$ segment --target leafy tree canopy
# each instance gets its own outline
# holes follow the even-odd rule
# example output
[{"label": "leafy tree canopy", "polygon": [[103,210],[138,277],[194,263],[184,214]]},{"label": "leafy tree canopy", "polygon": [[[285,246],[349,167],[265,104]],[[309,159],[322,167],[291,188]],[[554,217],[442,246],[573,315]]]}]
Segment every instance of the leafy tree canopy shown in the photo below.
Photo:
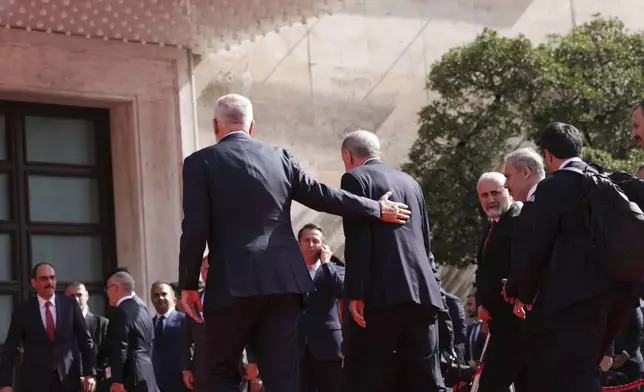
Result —
[{"label": "leafy tree canopy", "polygon": [[608,170],[632,170],[644,161],[644,155],[630,142],[630,119],[632,107],[644,96],[644,34],[629,32],[618,19],[603,19],[596,16],[593,20],[572,30],[569,34],[549,36],[545,42],[535,47],[524,35],[508,39],[487,28],[471,43],[451,50],[432,66],[426,86],[440,96],[421,110],[418,137],[409,154],[409,161],[403,168],[419,181],[425,194],[433,230],[433,250],[438,262],[462,265],[471,263],[481,238],[485,218],[480,208],[476,188],[478,178],[483,172],[500,168],[505,155],[521,145],[538,139],[540,133],[552,120],[574,124],[584,135],[584,157],[590,161],[601,164]]}]

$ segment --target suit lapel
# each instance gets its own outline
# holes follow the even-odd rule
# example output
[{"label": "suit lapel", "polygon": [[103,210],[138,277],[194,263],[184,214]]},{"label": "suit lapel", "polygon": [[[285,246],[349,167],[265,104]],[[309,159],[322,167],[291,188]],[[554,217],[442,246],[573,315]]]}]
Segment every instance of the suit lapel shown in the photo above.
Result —
[{"label": "suit lapel", "polygon": [[34,319],[37,320],[37,324],[39,325],[39,328],[47,339],[49,340],[49,336],[45,327],[40,311],[40,306],[37,296],[34,300],[34,304],[31,308],[33,312],[34,316]]},{"label": "suit lapel", "polygon": [[60,327],[65,317],[65,313],[66,313],[62,308],[62,301],[60,301],[58,296],[56,296],[55,299],[56,323],[55,321],[55,332],[54,341],[58,340],[59,332],[61,327]]}]

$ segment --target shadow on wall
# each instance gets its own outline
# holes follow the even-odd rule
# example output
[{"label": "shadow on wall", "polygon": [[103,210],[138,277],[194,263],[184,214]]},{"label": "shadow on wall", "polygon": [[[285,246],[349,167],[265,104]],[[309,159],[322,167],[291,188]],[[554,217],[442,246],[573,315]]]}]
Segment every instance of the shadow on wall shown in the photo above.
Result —
[{"label": "shadow on wall", "polygon": [[447,20],[487,26],[492,28],[499,29],[512,27],[516,23],[534,0],[398,0],[394,1],[372,0],[364,0],[364,4],[347,7],[337,13],[381,17],[393,17],[419,19]]},{"label": "shadow on wall", "polygon": [[[395,96],[385,97],[379,95],[379,101],[390,103],[380,104],[361,102],[344,102],[327,96],[317,95],[313,97],[299,89],[283,85],[277,86],[273,84],[269,85],[256,84],[252,87],[249,96],[253,103],[256,122],[256,139],[285,148],[297,147],[298,152],[332,148],[335,152],[348,131],[359,125],[376,133],[395,109]],[[218,97],[233,92],[242,92],[239,78],[223,75],[214,79],[200,92],[197,110],[198,126],[202,134],[206,131],[210,132],[213,107]],[[202,147],[208,144],[200,143]],[[337,161],[337,155],[332,157]]]}]

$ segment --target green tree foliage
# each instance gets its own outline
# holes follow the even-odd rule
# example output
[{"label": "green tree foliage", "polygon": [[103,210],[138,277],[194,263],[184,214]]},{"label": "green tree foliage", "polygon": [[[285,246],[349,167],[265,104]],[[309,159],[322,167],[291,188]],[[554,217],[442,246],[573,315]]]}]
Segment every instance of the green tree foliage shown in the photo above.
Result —
[{"label": "green tree foliage", "polygon": [[636,152],[629,139],[631,109],[644,96],[644,34],[628,32],[623,23],[615,19],[596,18],[566,34],[550,36],[543,44],[535,46],[523,36],[508,39],[487,28],[472,43],[452,49],[433,65],[426,86],[439,97],[421,110],[418,137],[409,154],[409,162],[403,168],[420,182],[426,197],[433,233],[433,250],[438,262],[460,265],[468,264],[474,258],[485,221],[477,198],[476,183],[481,173],[499,168],[505,155],[524,142],[538,139],[540,133],[550,121],[568,122],[578,127],[585,137],[585,157],[612,170],[618,169],[631,171],[644,156]]}]

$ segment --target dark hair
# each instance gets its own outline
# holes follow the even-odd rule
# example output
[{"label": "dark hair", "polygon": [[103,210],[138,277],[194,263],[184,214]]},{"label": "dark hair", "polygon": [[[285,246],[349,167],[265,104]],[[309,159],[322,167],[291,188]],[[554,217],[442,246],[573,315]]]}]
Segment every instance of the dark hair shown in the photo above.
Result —
[{"label": "dark hair", "polygon": [[562,159],[567,159],[581,156],[583,144],[581,134],[573,125],[557,122],[553,122],[546,127],[539,142],[539,147],[543,150],[548,150],[555,158]]},{"label": "dark hair", "polygon": [[159,280],[154,282],[153,282],[151,286],[150,286],[151,288],[157,286],[162,285],[166,285],[172,289],[173,291],[174,289],[174,288],[171,283],[164,281]]},{"label": "dark hair", "polygon": [[632,112],[633,112],[638,109],[640,109],[642,113],[643,116],[644,114],[644,99],[641,99],[633,109]]},{"label": "dark hair", "polygon": [[32,278],[34,278],[34,280],[37,276],[37,269],[42,266],[46,265],[52,267],[50,268],[55,269],[53,265],[47,262],[39,262],[41,263],[37,263],[32,269]]},{"label": "dark hair", "polygon": [[298,242],[300,240],[302,235],[304,231],[309,230],[318,230],[324,237],[324,232],[322,228],[318,225],[314,223],[309,223],[305,225],[299,230],[297,238],[298,238]]}]

